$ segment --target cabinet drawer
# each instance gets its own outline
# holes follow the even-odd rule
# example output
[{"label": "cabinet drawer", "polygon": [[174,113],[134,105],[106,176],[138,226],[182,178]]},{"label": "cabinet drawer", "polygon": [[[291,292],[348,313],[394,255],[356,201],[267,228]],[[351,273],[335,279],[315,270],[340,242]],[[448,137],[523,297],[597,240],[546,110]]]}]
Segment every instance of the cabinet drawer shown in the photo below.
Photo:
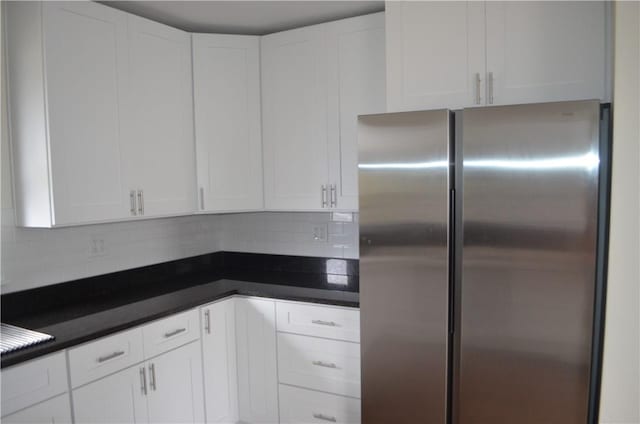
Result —
[{"label": "cabinet drawer", "polygon": [[311,305],[277,302],[277,327],[278,331],[329,338],[354,342],[360,342],[360,333],[359,310],[355,309],[351,309]]},{"label": "cabinet drawer", "polygon": [[341,395],[360,398],[360,344],[290,334],[278,333],[278,364],[279,382]]},{"label": "cabinet drawer", "polygon": [[27,408],[8,416],[2,418],[2,424],[72,424],[71,411],[69,398],[69,394],[65,393],[56,397]]},{"label": "cabinet drawer", "polygon": [[69,350],[69,360],[71,375],[71,387],[77,387],[140,362],[144,361],[142,338],[142,333],[140,327],[135,329],[123,332],[97,340]]},{"label": "cabinet drawer", "polygon": [[8,368],[2,370],[1,375],[2,385],[1,405],[2,415],[4,416],[67,391],[68,387],[67,380],[67,370],[65,352],[61,351],[57,353]]},{"label": "cabinet drawer", "polygon": [[199,338],[199,314],[197,308],[189,311],[171,316],[154,322],[143,327],[142,329],[144,340],[144,350],[146,358],[151,358],[167,351],[183,345]]},{"label": "cabinet drawer", "polygon": [[361,411],[360,400],[346,397],[317,392],[315,391],[292,387],[280,384],[279,386],[280,402],[280,424],[316,423],[342,423],[357,424],[361,422]]}]

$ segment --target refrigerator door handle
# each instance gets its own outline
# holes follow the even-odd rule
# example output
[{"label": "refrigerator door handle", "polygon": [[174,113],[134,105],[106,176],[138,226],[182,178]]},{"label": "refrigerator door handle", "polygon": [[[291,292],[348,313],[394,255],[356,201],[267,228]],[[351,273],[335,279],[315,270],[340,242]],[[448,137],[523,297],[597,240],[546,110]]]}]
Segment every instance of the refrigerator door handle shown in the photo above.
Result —
[{"label": "refrigerator door handle", "polygon": [[476,89],[475,96],[475,103],[479,105],[481,104],[481,82],[480,73],[476,73],[475,76],[475,91]]}]

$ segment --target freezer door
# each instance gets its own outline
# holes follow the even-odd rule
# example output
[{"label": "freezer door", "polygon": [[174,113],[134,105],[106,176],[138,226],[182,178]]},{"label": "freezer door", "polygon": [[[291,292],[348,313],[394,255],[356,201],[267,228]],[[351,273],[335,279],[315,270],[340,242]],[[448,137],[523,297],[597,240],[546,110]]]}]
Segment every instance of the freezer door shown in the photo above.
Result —
[{"label": "freezer door", "polygon": [[456,415],[459,424],[583,424],[587,422],[589,377],[595,282],[599,146],[599,105],[595,100],[500,107],[465,109],[463,115],[463,234],[459,368]]},{"label": "freezer door", "polygon": [[448,276],[447,233],[448,200],[449,110],[360,116],[359,123],[360,291],[362,370],[362,422],[369,424],[388,424],[445,423],[446,415]]}]

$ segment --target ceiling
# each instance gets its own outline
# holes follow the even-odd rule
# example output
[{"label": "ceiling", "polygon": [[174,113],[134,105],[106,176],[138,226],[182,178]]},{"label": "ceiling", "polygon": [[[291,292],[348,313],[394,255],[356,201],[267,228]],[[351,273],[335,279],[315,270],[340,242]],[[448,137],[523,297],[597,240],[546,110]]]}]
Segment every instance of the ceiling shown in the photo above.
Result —
[{"label": "ceiling", "polygon": [[187,31],[194,32],[262,35],[323,22],[377,12],[384,10],[384,1],[355,1],[347,0],[321,1],[307,0],[271,1],[267,0],[253,1],[236,0],[234,1],[100,1],[100,3]]}]

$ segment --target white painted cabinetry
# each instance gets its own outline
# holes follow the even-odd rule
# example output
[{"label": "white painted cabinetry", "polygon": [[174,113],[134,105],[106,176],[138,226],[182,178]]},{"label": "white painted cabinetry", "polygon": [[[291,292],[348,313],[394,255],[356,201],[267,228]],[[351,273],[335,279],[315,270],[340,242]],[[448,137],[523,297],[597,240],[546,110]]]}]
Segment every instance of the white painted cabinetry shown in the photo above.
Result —
[{"label": "white painted cabinetry", "polygon": [[204,407],[201,346],[199,342],[193,342],[182,347],[170,351],[148,361],[147,368],[149,373],[148,392],[148,405],[149,423],[204,423]]},{"label": "white painted cabinetry", "polygon": [[409,110],[444,108],[457,108],[477,104],[483,96],[482,90],[485,71],[484,58],[484,3],[472,1],[448,2],[411,2],[400,1],[386,3],[386,11],[387,107],[390,112]]},{"label": "white painted cabinetry", "polygon": [[606,52],[608,8],[603,1],[559,2],[492,2],[486,3],[486,62],[488,92],[487,104],[510,104],[583,99],[595,99],[608,100],[607,63]]},{"label": "white painted cabinetry", "polygon": [[135,191],[136,215],[145,217],[168,216],[192,213],[195,209],[195,157],[193,131],[193,114],[190,34],[137,16],[128,15],[128,47],[130,68],[129,73],[127,129],[127,137],[123,152],[129,191]]},{"label": "white painted cabinetry", "polygon": [[322,24],[264,36],[261,40],[262,78],[262,94],[265,208],[269,210],[321,210],[328,206],[327,95],[327,58],[326,27]]},{"label": "white painted cabinetry", "polygon": [[236,341],[235,298],[232,298],[201,307],[202,337],[203,367],[206,423],[236,423],[238,419],[238,381],[236,351]]},{"label": "white painted cabinetry", "polygon": [[193,75],[198,201],[198,212],[221,212],[259,210],[263,209],[262,166],[262,137],[260,103],[260,37],[252,36],[208,34],[193,34]]},{"label": "white painted cabinetry", "polygon": [[67,368],[65,352],[63,351],[30,361],[2,370],[1,377],[2,388],[1,393],[1,406],[2,422],[23,422],[31,419],[35,422],[48,422],[49,413],[38,405],[42,405],[42,402],[64,394],[66,401],[66,411],[63,405],[64,400],[52,402],[51,416],[66,418],[70,415],[68,397]]},{"label": "white painted cabinetry", "polygon": [[356,118],[358,114],[381,112],[385,110],[384,31],[384,15],[380,13],[287,31],[262,37],[262,88],[265,209],[273,210],[357,210],[357,159]]},{"label": "white painted cabinetry", "polygon": [[146,368],[144,364],[139,364],[119,371],[106,377],[75,389],[72,391],[74,415],[76,423],[148,423],[148,417],[146,394]]},{"label": "white painted cabinetry", "polygon": [[105,423],[124,422],[147,423],[199,423],[204,421],[204,406],[201,347],[199,340],[199,313],[195,309],[159,320],[152,323],[81,345],[69,350],[68,354],[71,371],[73,409],[76,422],[85,423]]},{"label": "white painted cabinetry", "polygon": [[127,14],[93,2],[11,2],[4,5],[7,42],[9,99],[15,194],[18,226],[49,227],[121,219],[129,216],[129,195],[122,171],[123,162],[125,103],[128,73],[127,66]]},{"label": "white painted cabinetry", "polygon": [[385,31],[384,12],[327,23],[328,71],[328,153],[330,208],[338,210],[358,210],[358,171],[357,116],[363,114],[382,113],[386,111],[385,68]]},{"label": "white painted cabinetry", "polygon": [[278,404],[278,381],[277,366],[275,302],[271,300],[252,298],[236,298],[236,329],[237,351],[239,418],[241,422],[260,424],[279,423]]},{"label": "white painted cabinetry", "polygon": [[66,393],[48,400],[2,418],[4,424],[72,424],[69,395]]},{"label": "white painted cabinetry", "polygon": [[406,110],[467,107],[476,105],[509,104],[585,99],[609,100],[609,83],[607,47],[609,14],[605,2],[386,2],[387,104],[390,112]]},{"label": "white painted cabinetry", "polygon": [[30,227],[52,227],[147,217],[187,214],[195,211],[195,155],[194,148],[190,34],[92,2],[11,2],[6,7],[9,97],[16,205],[18,225]]}]

